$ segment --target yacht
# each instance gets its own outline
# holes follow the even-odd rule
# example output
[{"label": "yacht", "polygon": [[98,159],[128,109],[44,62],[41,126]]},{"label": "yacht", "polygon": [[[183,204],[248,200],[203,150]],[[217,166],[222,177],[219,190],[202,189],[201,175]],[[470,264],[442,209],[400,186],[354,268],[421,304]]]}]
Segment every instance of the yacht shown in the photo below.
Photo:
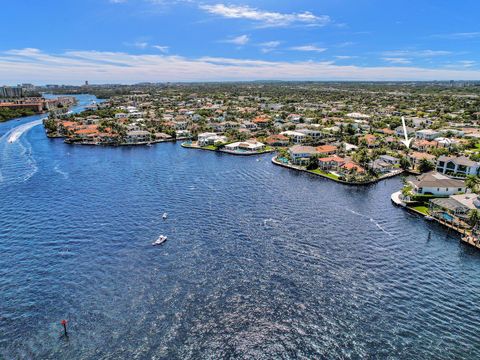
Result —
[{"label": "yacht", "polygon": [[165,214],[164,212],[162,217],[165,221],[167,219],[168,215],[165,211]]}]

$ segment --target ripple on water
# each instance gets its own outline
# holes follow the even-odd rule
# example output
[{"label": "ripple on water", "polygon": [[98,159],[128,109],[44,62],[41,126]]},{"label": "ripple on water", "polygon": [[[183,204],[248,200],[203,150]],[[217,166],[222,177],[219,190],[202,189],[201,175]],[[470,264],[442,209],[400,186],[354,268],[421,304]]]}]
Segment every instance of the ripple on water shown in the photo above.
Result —
[{"label": "ripple on water", "polygon": [[[355,188],[275,167],[265,155],[260,161],[180,148],[179,144],[160,144],[151,148],[108,148],[74,147],[37,137],[28,151],[28,137],[22,136],[14,146],[26,146],[24,156],[31,155],[39,170],[28,182],[2,181],[0,208],[0,358],[185,358],[477,358],[480,354],[480,346],[476,340],[479,287],[480,254],[460,245],[456,236],[445,237],[445,230],[391,205],[389,195],[402,184],[395,178],[370,187]],[[2,173],[15,169],[16,154],[2,147]],[[59,339],[58,320],[69,318],[71,335],[68,343]],[[165,233],[170,238],[162,247],[152,247],[150,242]],[[166,221],[160,217],[165,210],[170,215]]]}]

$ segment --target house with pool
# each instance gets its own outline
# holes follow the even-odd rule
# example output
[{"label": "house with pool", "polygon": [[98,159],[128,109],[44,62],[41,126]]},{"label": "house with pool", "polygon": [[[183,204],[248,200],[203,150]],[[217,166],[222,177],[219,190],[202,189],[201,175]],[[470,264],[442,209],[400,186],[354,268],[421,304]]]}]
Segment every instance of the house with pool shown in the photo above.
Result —
[{"label": "house with pool", "polygon": [[432,216],[440,218],[446,221],[452,222],[456,220],[457,222],[462,221],[466,222],[470,211],[480,209],[480,200],[477,194],[470,193],[466,194],[451,195],[447,198],[437,198],[429,200],[429,212]]},{"label": "house with pool", "polygon": [[266,148],[265,144],[254,139],[244,141],[240,142],[236,142],[229,144],[225,145],[222,150],[229,153],[245,155],[243,154],[252,154],[265,152]]}]

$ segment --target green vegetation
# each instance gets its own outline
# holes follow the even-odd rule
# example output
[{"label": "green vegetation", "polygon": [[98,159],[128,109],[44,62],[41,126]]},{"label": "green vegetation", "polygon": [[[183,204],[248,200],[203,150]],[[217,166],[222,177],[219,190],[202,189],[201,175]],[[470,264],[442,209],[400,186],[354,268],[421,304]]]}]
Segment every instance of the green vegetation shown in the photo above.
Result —
[{"label": "green vegetation", "polygon": [[340,178],[339,176],[326,172],[320,169],[316,169],[314,170],[309,170],[309,172],[320,175],[330,178],[334,180],[339,180]]},{"label": "green vegetation", "polygon": [[427,206],[423,205],[416,205],[418,206],[414,206],[410,207],[410,208],[422,213],[422,214],[427,215],[429,215],[429,210]]},{"label": "green vegetation", "polygon": [[35,115],[37,113],[36,112],[30,109],[19,109],[1,108],[0,111],[0,122],[3,122],[12,119],[20,117]]}]

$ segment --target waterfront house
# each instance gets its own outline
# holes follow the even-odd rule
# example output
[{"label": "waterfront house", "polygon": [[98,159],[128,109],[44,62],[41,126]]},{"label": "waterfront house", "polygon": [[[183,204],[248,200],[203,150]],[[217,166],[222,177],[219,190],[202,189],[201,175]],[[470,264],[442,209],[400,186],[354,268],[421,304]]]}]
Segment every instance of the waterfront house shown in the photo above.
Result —
[{"label": "waterfront house", "polygon": [[447,198],[439,198],[431,199],[429,202],[430,213],[434,215],[434,216],[438,216],[440,212],[446,212],[451,215],[460,219],[464,220],[468,220],[468,214],[471,210],[475,210],[480,208],[480,201],[477,194],[467,193],[469,194],[464,194],[452,195]]},{"label": "waterfront house", "polygon": [[369,168],[374,171],[380,173],[386,173],[392,170],[393,169],[393,165],[380,159],[375,159],[377,160],[370,161],[368,164],[368,168]]},{"label": "waterfront house", "polygon": [[167,140],[172,139],[172,136],[164,133],[158,132],[156,133],[155,134],[155,139],[158,140]]},{"label": "waterfront house", "polygon": [[407,159],[408,159],[411,165],[411,168],[415,170],[419,168],[420,162],[424,159],[433,163],[435,159],[435,156],[427,153],[413,152],[412,152],[407,155]]},{"label": "waterfront house", "polygon": [[400,159],[389,155],[383,155],[379,156],[379,159],[385,162],[394,166],[400,164]]},{"label": "waterfront house", "polygon": [[151,140],[151,136],[150,132],[143,130],[134,130],[132,131],[128,131],[126,135],[126,143],[132,144],[139,143],[147,142]]},{"label": "waterfront house", "polygon": [[345,159],[335,155],[336,156],[334,156],[319,158],[318,161],[319,168],[323,170],[336,170],[338,169],[347,162]]},{"label": "waterfront house", "polygon": [[294,145],[287,151],[289,152],[291,159],[291,163],[299,165],[308,163],[311,157],[316,156],[318,153],[315,147],[309,146]]},{"label": "waterfront house", "polygon": [[237,152],[260,152],[264,150],[266,145],[253,139],[251,139],[246,141],[240,142],[236,142],[226,145],[225,144],[225,149],[230,151]]},{"label": "waterfront house", "polygon": [[466,192],[465,182],[463,180],[453,179],[440,173],[432,171],[421,175],[407,178],[407,183],[412,186],[412,191],[414,195],[423,195],[446,196],[452,195],[464,192]]},{"label": "waterfront house", "polygon": [[218,135],[219,134],[208,132],[204,133],[198,134],[198,145],[202,147],[204,146],[215,145],[226,142],[228,141],[227,137]]},{"label": "waterfront house", "polygon": [[456,176],[464,177],[468,175],[478,175],[480,172],[480,163],[471,160],[465,156],[439,156],[436,166],[436,170],[441,173]]},{"label": "waterfront house", "polygon": [[354,172],[359,173],[365,173],[365,169],[356,163],[352,161],[348,161],[341,165],[339,169],[342,174],[350,173]]}]

